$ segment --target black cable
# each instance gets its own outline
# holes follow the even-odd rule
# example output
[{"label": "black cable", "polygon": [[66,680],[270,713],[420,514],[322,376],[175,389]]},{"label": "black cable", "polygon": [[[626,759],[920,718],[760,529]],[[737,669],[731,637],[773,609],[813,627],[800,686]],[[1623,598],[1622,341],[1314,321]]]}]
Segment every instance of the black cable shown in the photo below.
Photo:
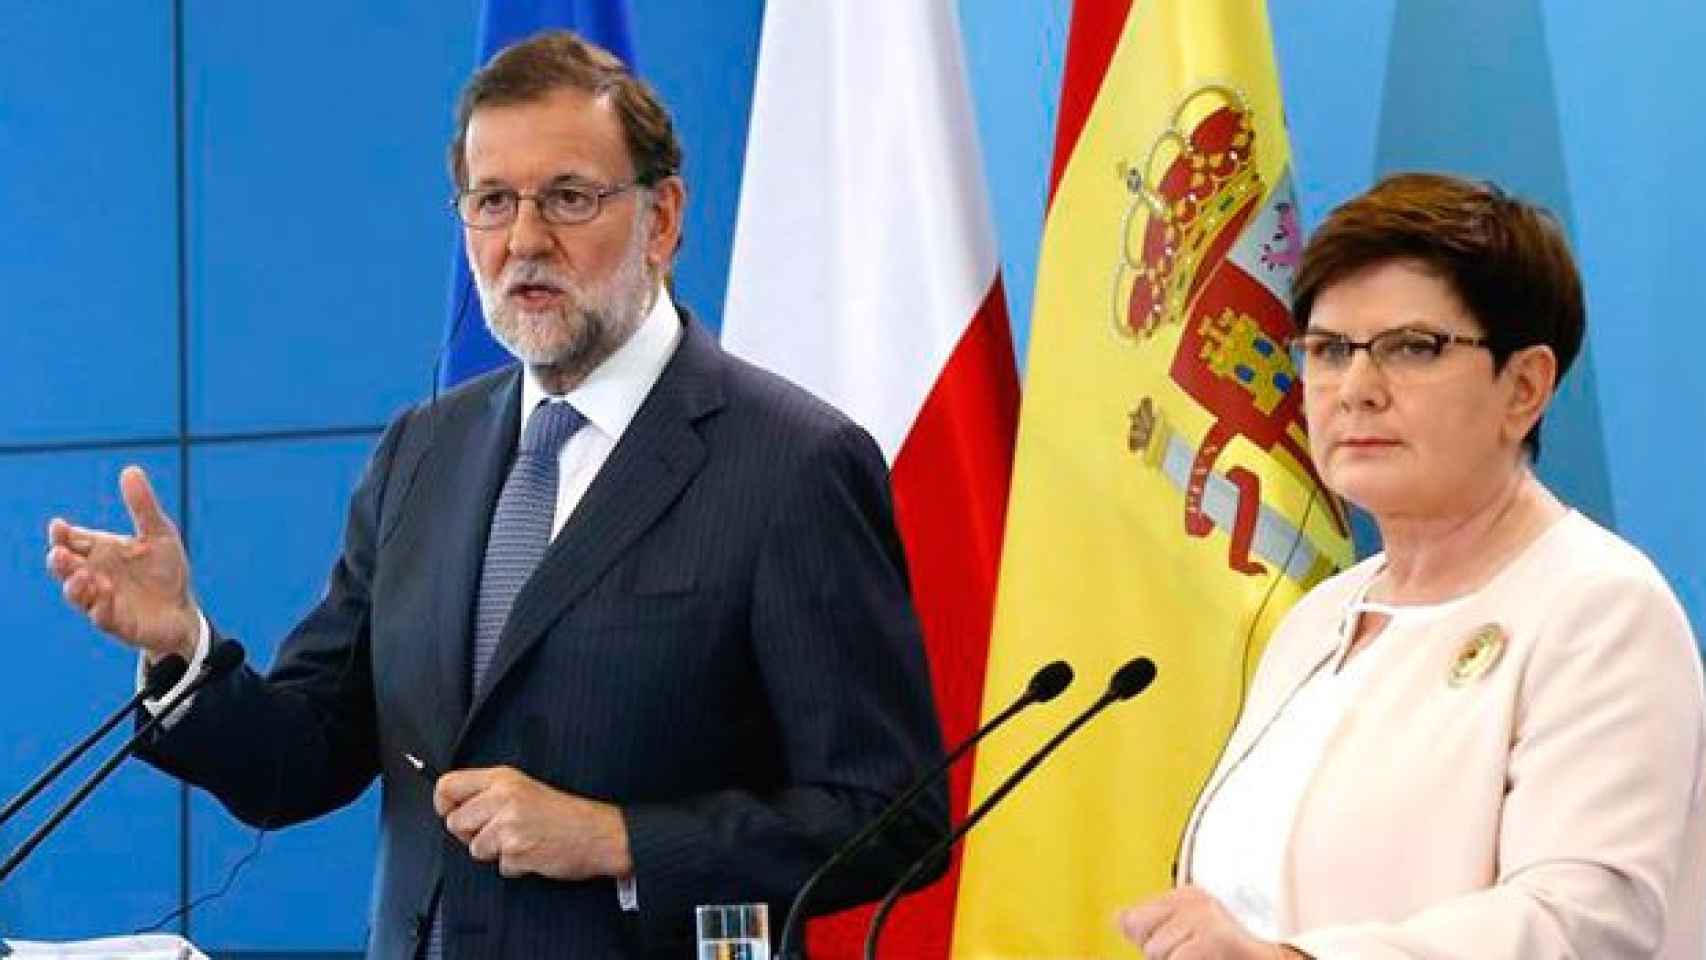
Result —
[{"label": "black cable", "polygon": [[172,921],[199,907],[224,897],[232,888],[241,870],[256,858],[261,851],[264,839],[271,830],[266,827],[256,828],[253,842],[249,850],[229,869],[225,878],[218,890],[201,896],[171,911],[149,925],[135,930],[133,934],[140,935],[157,931]]},{"label": "black cable", "polygon": [[[255,859],[261,851],[264,839],[271,830],[282,793],[284,773],[282,753],[275,764],[275,776],[267,821],[256,828],[254,840],[249,850],[229,869],[223,882],[217,890],[191,900],[183,894],[181,905],[151,924],[136,930],[136,934],[155,932],[178,917],[188,918],[194,909],[222,898],[230,892],[243,868]],[[347,659],[343,671],[346,675],[353,661],[353,655]]]},{"label": "black cable", "polygon": [[[1279,565],[1253,615],[1242,646],[1240,661],[1240,684],[1237,702],[1237,713],[1241,716],[1247,698],[1254,640],[1264,615],[1285,575],[1306,537],[1307,524],[1321,493],[1320,483],[1311,483],[1309,496],[1296,528],[1296,534],[1283,560]],[[1347,537],[1349,537],[1349,528],[1347,519]]]}]

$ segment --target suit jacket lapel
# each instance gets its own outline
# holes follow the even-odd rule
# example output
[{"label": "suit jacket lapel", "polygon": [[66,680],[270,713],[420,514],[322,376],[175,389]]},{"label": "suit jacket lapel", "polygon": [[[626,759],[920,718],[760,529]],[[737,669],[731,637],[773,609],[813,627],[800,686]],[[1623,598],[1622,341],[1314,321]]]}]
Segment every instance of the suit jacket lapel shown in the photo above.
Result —
[{"label": "suit jacket lapel", "polygon": [[423,632],[437,638],[438,696],[445,709],[436,713],[448,726],[446,743],[460,725],[468,710],[469,654],[473,615],[486,544],[496,500],[518,440],[521,374],[518,367],[485,396],[459,406],[438,428],[440,449],[431,483],[430,515],[424,520],[438,528],[443,540],[433,619]]},{"label": "suit jacket lapel", "polygon": [[485,688],[467,713],[469,725],[508,674],[559,617],[596,582],[674,502],[703,464],[707,453],[694,423],[721,405],[721,352],[702,329],[688,318],[680,346],[537,569],[517,597],[495,655]]}]

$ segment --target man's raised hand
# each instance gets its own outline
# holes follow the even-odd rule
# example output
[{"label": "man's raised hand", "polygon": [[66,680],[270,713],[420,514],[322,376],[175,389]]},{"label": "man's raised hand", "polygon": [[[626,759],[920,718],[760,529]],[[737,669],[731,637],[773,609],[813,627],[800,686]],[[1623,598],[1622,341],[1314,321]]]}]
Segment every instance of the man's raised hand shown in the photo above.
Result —
[{"label": "man's raised hand", "polygon": [[48,524],[47,568],[60,583],[65,601],[85,614],[98,629],[157,658],[173,653],[190,658],[199,630],[199,613],[190,593],[187,556],[175,525],[161,508],[143,469],[129,465],[119,475],[120,490],[132,522],[133,534],[125,535],[76,526],[56,516]]}]

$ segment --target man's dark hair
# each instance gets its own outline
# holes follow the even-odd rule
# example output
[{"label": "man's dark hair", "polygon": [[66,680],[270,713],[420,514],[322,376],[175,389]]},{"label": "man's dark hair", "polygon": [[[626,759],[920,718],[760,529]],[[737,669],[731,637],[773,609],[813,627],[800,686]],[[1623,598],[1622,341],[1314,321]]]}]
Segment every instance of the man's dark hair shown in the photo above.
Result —
[{"label": "man's dark hair", "polygon": [[[1547,209],[1511,196],[1494,184],[1433,173],[1401,173],[1384,178],[1373,189],[1335,209],[1308,239],[1293,285],[1293,318],[1299,330],[1306,327],[1316,300],[1326,288],[1364,269],[1396,261],[1412,262],[1441,279],[1457,296],[1486,337],[1496,372],[1521,348],[1545,344],[1556,356],[1560,382],[1579,352],[1585,331],[1585,303],[1581,281],[1561,225]],[[1522,442],[1532,458],[1540,452],[1539,421]]]},{"label": "man's dark hair", "polygon": [[449,148],[450,171],[457,189],[466,188],[466,135],[471,116],[478,108],[537,102],[559,89],[573,89],[608,98],[617,111],[637,182],[648,187],[681,171],[683,156],[671,118],[650,86],[632,74],[617,56],[569,31],[546,31],[501,50],[469,79],[458,99],[455,116],[455,134]]}]

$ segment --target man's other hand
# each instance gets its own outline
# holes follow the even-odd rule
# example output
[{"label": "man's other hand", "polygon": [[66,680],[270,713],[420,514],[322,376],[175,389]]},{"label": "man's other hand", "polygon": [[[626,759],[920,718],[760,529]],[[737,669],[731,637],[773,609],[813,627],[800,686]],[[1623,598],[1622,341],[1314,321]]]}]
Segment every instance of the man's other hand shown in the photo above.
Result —
[{"label": "man's other hand", "polygon": [[98,629],[146,652],[152,660],[174,653],[190,659],[199,633],[199,614],[190,594],[187,556],[175,524],[162,510],[143,470],[131,465],[120,473],[120,490],[135,530],[130,536],[75,526],[57,516],[49,522],[46,566],[59,582],[66,602],[86,615]]},{"label": "man's other hand", "polygon": [[464,843],[475,860],[496,863],[501,875],[509,877],[533,874],[560,880],[578,880],[597,876],[626,877],[632,870],[625,822],[618,807],[558,791],[508,766],[451,771],[438,779],[434,793],[434,805],[449,831]]}]

